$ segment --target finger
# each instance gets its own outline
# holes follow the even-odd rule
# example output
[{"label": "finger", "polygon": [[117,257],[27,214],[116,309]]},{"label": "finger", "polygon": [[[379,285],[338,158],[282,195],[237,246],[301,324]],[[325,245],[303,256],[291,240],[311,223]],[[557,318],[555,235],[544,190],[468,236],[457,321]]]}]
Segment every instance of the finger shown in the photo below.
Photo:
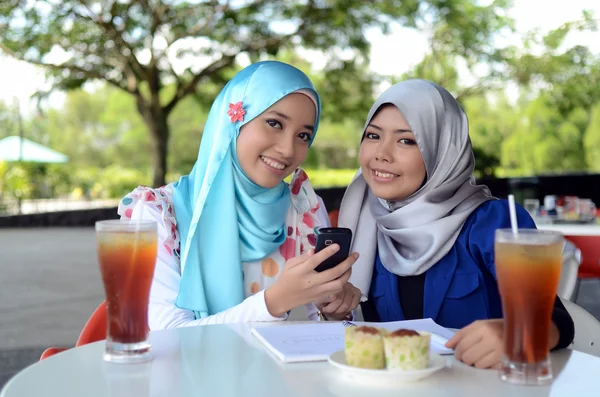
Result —
[{"label": "finger", "polygon": [[338,244],[333,244],[315,254],[310,257],[307,263],[313,270],[324,261],[330,257],[337,252],[340,248]]},{"label": "finger", "polygon": [[339,297],[336,295],[330,295],[325,301],[326,303],[330,303],[335,301],[338,300]]},{"label": "finger", "polygon": [[327,293],[337,294],[344,289],[344,287],[351,275],[351,271],[350,269],[336,279],[326,282],[319,288],[320,292],[324,294]]},{"label": "finger", "polygon": [[476,321],[463,328],[456,332],[453,336],[444,346],[453,350],[460,342],[464,337],[471,334],[481,326]]},{"label": "finger", "polygon": [[493,350],[483,357],[475,362],[474,366],[477,368],[493,368],[500,369],[502,362],[502,354],[501,350]]},{"label": "finger", "polygon": [[352,288],[352,293],[350,294],[346,294],[348,295],[347,306],[346,306],[344,314],[349,314],[351,311],[356,309],[360,302],[360,290],[356,289],[357,288]]},{"label": "finger", "polygon": [[[324,271],[315,275],[315,283],[319,284],[323,284],[333,280],[337,279],[350,270],[353,264],[355,263],[359,256],[358,253],[352,253],[349,257],[336,266],[330,269]],[[315,256],[313,259],[317,257]]]},{"label": "finger", "polygon": [[337,299],[336,295],[331,295],[325,298],[321,299],[319,299],[312,302],[321,310],[323,310],[324,307],[330,303],[335,301]]},{"label": "finger", "polygon": [[462,358],[465,352],[482,341],[484,335],[476,330],[463,337],[459,343],[458,343],[454,349],[454,354],[457,359],[462,361]]},{"label": "finger", "polygon": [[354,288],[351,288],[349,292],[348,287],[348,283],[346,286],[346,292],[345,296],[344,301],[338,310],[340,315],[341,314],[345,315],[347,314],[354,308],[353,303],[355,299],[355,292]]},{"label": "finger", "polygon": [[461,359],[464,363],[469,365],[473,365],[481,360],[489,354],[495,351],[494,347],[482,340],[478,343],[467,348],[462,354]]},{"label": "finger", "polygon": [[358,289],[354,289],[352,297],[352,301],[350,309],[353,310],[357,308],[360,303],[361,295],[361,291]]},{"label": "finger", "polygon": [[336,308],[333,314],[342,315],[343,315],[347,314],[352,303],[353,296],[352,295],[352,291],[348,291],[347,284],[345,288],[344,287],[343,297],[341,297],[339,306]]},{"label": "finger", "polygon": [[289,259],[286,263],[287,268],[292,268],[306,262],[309,259],[314,255],[314,249],[310,249],[310,250],[299,256]]},{"label": "finger", "polygon": [[330,303],[323,307],[322,311],[326,313],[327,314],[333,314],[337,312],[343,304],[345,300],[338,296],[336,300]]}]

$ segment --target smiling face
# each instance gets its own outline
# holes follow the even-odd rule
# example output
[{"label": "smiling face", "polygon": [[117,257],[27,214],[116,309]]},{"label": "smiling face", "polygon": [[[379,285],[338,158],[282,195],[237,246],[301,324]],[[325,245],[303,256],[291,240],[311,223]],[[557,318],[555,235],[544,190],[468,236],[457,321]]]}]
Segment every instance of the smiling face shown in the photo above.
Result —
[{"label": "smiling face", "polygon": [[258,185],[265,188],[273,188],[279,184],[297,168],[303,163],[306,158],[316,119],[316,109],[314,101],[306,95],[301,93],[293,93],[284,97],[254,119],[243,126],[237,139],[237,156],[242,169],[248,178]]},{"label": "smiling face", "polygon": [[391,201],[399,201],[407,198],[419,189],[425,180],[426,174],[425,164],[412,130],[402,113],[394,105],[384,105],[379,109],[366,128],[363,140],[360,147],[359,159],[365,180],[374,194],[379,198]]}]

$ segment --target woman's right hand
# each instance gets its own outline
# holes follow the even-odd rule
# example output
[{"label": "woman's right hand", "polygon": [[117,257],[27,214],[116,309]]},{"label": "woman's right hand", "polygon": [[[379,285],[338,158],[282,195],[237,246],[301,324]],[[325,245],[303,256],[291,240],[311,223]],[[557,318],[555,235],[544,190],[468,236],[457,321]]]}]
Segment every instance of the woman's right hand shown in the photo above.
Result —
[{"label": "woman's right hand", "polygon": [[339,245],[334,244],[315,254],[313,249],[305,254],[287,261],[282,272],[274,284],[265,291],[265,302],[270,313],[275,317],[280,317],[288,311],[296,307],[313,302],[322,301],[342,291],[350,277],[352,266],[358,258],[358,253],[352,253],[348,258],[338,265],[322,272],[316,272],[315,268],[339,250]]}]

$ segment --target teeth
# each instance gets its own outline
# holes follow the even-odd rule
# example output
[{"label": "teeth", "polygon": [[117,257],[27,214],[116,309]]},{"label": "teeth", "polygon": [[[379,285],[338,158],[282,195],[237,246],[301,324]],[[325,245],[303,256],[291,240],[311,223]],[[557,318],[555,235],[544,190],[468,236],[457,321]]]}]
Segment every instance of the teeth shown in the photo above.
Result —
[{"label": "teeth", "polygon": [[281,170],[285,169],[286,166],[285,165],[268,158],[261,156],[261,160],[266,164],[274,168]]},{"label": "teeth", "polygon": [[376,176],[384,178],[392,178],[397,176],[395,174],[379,172],[380,171],[374,171]]}]

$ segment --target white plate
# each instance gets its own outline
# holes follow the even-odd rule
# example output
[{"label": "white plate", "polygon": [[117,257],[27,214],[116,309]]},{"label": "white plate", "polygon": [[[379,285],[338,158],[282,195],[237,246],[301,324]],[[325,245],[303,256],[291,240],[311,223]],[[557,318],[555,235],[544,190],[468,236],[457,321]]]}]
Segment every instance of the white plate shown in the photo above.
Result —
[{"label": "white plate", "polygon": [[390,384],[395,384],[416,381],[423,379],[446,367],[446,359],[437,354],[430,353],[429,365],[426,369],[420,370],[412,370],[408,371],[399,369],[367,369],[349,366],[345,363],[345,351],[341,350],[329,355],[328,362],[333,366],[342,371],[346,378],[362,383],[379,384],[379,385]]}]

